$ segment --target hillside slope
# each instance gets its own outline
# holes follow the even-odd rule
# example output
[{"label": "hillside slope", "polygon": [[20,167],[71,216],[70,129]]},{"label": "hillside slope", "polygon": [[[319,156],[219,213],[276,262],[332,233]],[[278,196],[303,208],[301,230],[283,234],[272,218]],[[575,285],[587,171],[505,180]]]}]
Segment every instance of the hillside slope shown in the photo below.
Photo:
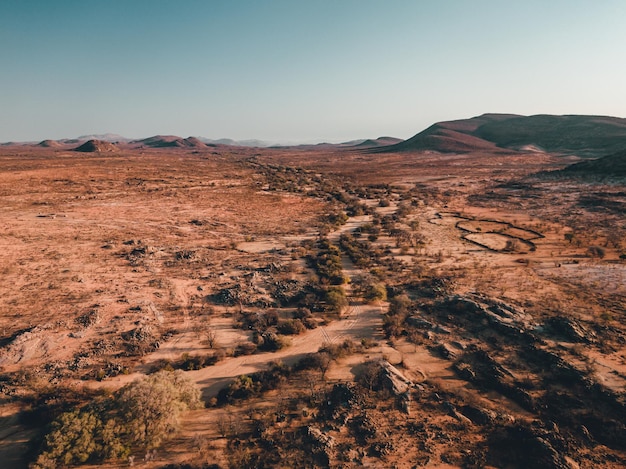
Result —
[{"label": "hillside slope", "polygon": [[626,150],[621,151],[595,160],[582,161],[569,166],[558,173],[562,175],[586,178],[594,178],[621,179],[626,178]]},{"label": "hillside slope", "polygon": [[619,151],[626,146],[626,119],[602,116],[569,115],[565,116],[546,115],[524,116],[508,114],[485,114],[474,118],[436,123],[406,141],[371,151],[383,152],[434,151],[444,153],[457,153],[479,151],[525,151],[529,148],[590,158],[599,157]]}]

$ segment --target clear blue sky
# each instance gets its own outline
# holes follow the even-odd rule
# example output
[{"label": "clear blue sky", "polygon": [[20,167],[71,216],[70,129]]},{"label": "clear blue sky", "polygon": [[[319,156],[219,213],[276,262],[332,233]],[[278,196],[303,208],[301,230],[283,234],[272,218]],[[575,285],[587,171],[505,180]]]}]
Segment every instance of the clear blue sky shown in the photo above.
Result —
[{"label": "clear blue sky", "polygon": [[626,115],[626,0],[466,0],[309,0],[231,0],[0,0],[0,142],[65,138],[86,134],[111,132],[134,138],[161,133],[237,139],[255,138],[283,142],[338,141],[387,135],[407,138],[436,121],[469,117],[487,112],[573,114]]}]

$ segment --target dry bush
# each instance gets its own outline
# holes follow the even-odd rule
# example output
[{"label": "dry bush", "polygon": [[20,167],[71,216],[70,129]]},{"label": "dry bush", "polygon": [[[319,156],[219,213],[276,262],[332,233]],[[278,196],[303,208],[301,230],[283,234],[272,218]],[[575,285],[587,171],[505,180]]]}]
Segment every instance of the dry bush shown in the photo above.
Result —
[{"label": "dry bush", "polygon": [[593,258],[603,259],[606,256],[606,252],[604,248],[599,246],[590,246],[587,250],[588,255]]}]

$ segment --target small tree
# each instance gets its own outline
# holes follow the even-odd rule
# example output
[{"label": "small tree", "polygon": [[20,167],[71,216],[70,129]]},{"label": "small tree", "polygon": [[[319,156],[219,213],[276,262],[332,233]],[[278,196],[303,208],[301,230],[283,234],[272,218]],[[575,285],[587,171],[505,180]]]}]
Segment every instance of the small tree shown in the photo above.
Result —
[{"label": "small tree", "polygon": [[63,414],[52,423],[51,430],[45,437],[43,450],[33,467],[37,469],[52,469],[59,465],[80,464],[88,461],[129,456],[131,446],[140,446],[148,449],[156,447],[177,428],[178,418],[183,410],[201,407],[200,392],[191,381],[186,378],[181,371],[173,372],[161,371],[152,375],[143,377],[125,386],[112,396]]},{"label": "small tree", "polygon": [[377,388],[380,380],[381,368],[380,363],[373,361],[370,361],[363,363],[361,367],[357,376],[357,381],[364,387],[371,391]]},{"label": "small tree", "polygon": [[329,352],[321,351],[316,354],[316,362],[317,366],[321,373],[322,380],[325,380],[325,376],[333,360],[332,356]]},{"label": "small tree", "polygon": [[205,330],[205,335],[206,341],[209,346],[211,349],[215,348],[217,341],[217,334],[215,330],[211,327],[208,327],[206,331]]},{"label": "small tree", "polygon": [[165,438],[173,433],[178,428],[178,418],[183,410],[201,407],[200,392],[184,375],[182,371],[179,370],[173,373],[167,372],[161,372],[141,378],[122,388],[116,396],[122,418],[126,423],[126,430],[131,441],[147,448],[157,448]]}]

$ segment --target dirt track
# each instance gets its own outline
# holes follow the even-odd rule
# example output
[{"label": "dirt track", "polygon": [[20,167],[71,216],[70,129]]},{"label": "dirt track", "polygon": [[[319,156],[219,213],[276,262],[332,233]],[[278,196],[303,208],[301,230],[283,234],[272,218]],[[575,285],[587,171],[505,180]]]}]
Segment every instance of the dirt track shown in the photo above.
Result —
[{"label": "dirt track", "polygon": [[[361,338],[382,339],[382,314],[385,308],[383,304],[365,304],[351,299],[350,305],[343,313],[341,319],[291,338],[291,344],[284,349],[276,352],[267,352],[228,358],[214,365],[198,370],[186,372],[188,376],[200,386],[205,399],[213,397],[237,376],[264,370],[271,362],[280,361],[289,365],[296,362],[307,354],[316,352],[326,343],[336,343],[349,339],[359,342]],[[174,358],[184,352],[192,353],[200,340],[196,333],[188,329],[188,316],[186,313],[183,328],[184,332],[161,346],[159,350],[145,357],[144,363],[151,362],[162,357]],[[371,216],[359,216],[350,219],[338,229],[329,235],[330,241],[337,242],[341,234],[352,231],[370,221]],[[139,365],[136,371],[127,375],[121,375],[111,380],[91,384],[98,387],[121,386],[134,380],[145,371],[145,365]],[[351,277],[364,273],[344,255],[342,261],[345,274]],[[234,336],[245,337],[245,333],[240,333],[236,329],[221,332]],[[188,300],[179,285],[176,290],[180,299]]]},{"label": "dirt track", "polygon": [[355,305],[351,315],[325,326],[304,333],[293,338],[290,346],[281,351],[229,358],[210,367],[201,370],[188,372],[188,376],[200,385],[203,392],[204,397],[212,397],[236,376],[255,372],[266,368],[270,362],[279,360],[286,364],[292,364],[307,354],[315,352],[327,342],[335,342],[347,339],[359,340],[361,338],[379,338],[382,321],[380,311],[380,306],[368,305]]}]

